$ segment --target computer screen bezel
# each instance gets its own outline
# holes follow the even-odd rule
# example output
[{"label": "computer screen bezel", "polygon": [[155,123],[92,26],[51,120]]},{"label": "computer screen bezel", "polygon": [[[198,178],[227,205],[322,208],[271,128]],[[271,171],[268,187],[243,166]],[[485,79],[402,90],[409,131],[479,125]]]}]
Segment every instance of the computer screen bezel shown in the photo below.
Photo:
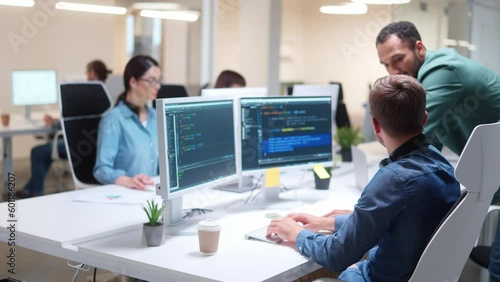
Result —
[{"label": "computer screen bezel", "polygon": [[[30,106],[47,105],[51,105],[58,104],[59,98],[59,85],[58,72],[54,69],[16,69],[11,71],[11,89],[12,105],[15,106]],[[16,94],[14,93],[15,89],[14,80],[14,75],[18,72],[26,72],[24,73],[33,72],[48,72],[53,73],[55,77],[55,81],[54,88],[55,92],[52,98],[54,98],[53,99],[47,102],[41,103],[27,103],[25,102],[17,103]]]},{"label": "computer screen bezel", "polygon": [[[160,182],[162,189],[156,191],[164,200],[171,200],[195,191],[207,188],[212,188],[238,179],[239,173],[237,166],[237,153],[236,149],[237,143],[236,133],[235,108],[236,103],[233,98],[215,97],[188,97],[184,98],[172,98],[156,99],[157,107],[156,109],[157,113],[158,127],[159,149]],[[211,181],[193,186],[173,192],[170,191],[169,182],[168,158],[166,149],[168,145],[166,135],[166,122],[165,109],[168,104],[185,104],[209,102],[218,102],[216,101],[224,102],[231,101],[233,105],[233,130],[235,159],[235,173],[227,176],[215,179]]]},{"label": "computer screen bezel", "polygon": [[[244,170],[242,164],[243,158],[242,154],[241,123],[241,104],[242,100],[247,99],[270,99],[268,100],[276,99],[280,99],[287,100],[285,99],[314,98],[323,98],[327,97],[333,99],[332,95],[326,94],[321,95],[308,95],[286,96],[264,97],[237,97],[237,131],[236,133],[238,137],[237,154],[237,163],[239,166],[238,168],[242,176],[246,176],[250,175],[254,176],[261,175],[268,169],[273,168],[278,168],[282,171],[300,170],[309,169],[313,168],[313,166],[319,164],[330,168],[333,164],[335,153],[333,145],[333,137],[334,129],[335,128],[331,127],[331,134],[332,132],[331,141],[331,161],[315,162],[311,162],[299,164],[282,166],[278,165],[270,167],[262,168],[248,169]],[[331,115],[330,119],[333,120],[332,110],[330,110]],[[332,105],[333,102],[329,104]]]},{"label": "computer screen bezel", "polygon": [[264,87],[237,87],[233,88],[209,88],[201,90],[201,97],[229,97],[233,98],[242,97],[265,97],[269,96],[268,93],[268,89]]}]

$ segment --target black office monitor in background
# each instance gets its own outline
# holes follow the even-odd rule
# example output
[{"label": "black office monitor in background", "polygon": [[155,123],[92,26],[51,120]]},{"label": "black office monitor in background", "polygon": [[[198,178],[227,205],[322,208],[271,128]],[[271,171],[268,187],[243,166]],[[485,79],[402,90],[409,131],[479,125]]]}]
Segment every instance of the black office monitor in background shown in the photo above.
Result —
[{"label": "black office monitor in background", "polygon": [[343,93],[342,84],[339,82],[330,82],[330,84],[334,84],[339,86],[338,100],[335,120],[336,122],[337,128],[345,127],[346,126],[350,126],[350,122],[346,106],[343,100],[344,96]]},{"label": "black office monitor in background", "polygon": [[[184,85],[176,84],[162,84],[160,89],[158,92],[157,99],[168,98],[177,98],[188,97],[190,96],[185,86]],[[152,104],[154,109],[155,107],[156,109],[156,101],[154,100]]]}]

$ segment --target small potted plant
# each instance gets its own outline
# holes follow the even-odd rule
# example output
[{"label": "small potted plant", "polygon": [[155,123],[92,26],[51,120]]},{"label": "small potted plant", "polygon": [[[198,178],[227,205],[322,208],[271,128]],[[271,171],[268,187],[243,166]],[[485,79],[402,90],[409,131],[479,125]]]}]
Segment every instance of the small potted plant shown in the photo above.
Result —
[{"label": "small potted plant", "polygon": [[351,162],[352,158],[351,145],[358,145],[363,139],[360,132],[360,128],[354,128],[350,126],[345,127],[337,128],[334,138],[337,143],[341,148],[340,153],[341,151],[342,160],[345,162]]},{"label": "small potted plant", "polygon": [[165,243],[164,230],[162,220],[163,212],[165,208],[165,205],[156,203],[153,199],[147,201],[146,205],[143,205],[142,208],[145,212],[148,218],[148,222],[143,224],[143,242],[148,246],[159,246]]}]

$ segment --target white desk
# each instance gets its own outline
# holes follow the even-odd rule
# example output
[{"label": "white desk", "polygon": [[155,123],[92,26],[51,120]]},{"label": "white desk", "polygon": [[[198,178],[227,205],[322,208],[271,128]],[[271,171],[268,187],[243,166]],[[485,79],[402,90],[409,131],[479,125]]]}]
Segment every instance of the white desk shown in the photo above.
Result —
[{"label": "white desk", "polygon": [[9,126],[5,127],[0,125],[0,137],[2,138],[3,148],[3,190],[2,190],[4,194],[8,192],[7,188],[8,178],[8,172],[13,173],[12,152],[12,137],[18,135],[48,134],[57,131],[54,129],[45,127],[43,121],[43,113],[36,113],[31,121],[27,120],[21,115],[15,114],[11,114]]},{"label": "white desk", "polygon": [[[269,222],[263,215],[267,212],[256,205],[245,205],[244,200],[248,197],[249,192],[241,194],[209,189],[185,195],[184,207],[193,207],[212,208],[214,212],[192,218],[194,223],[207,216],[221,221],[222,229],[218,254],[214,256],[203,256],[198,251],[197,236],[168,236],[165,244],[159,247],[144,247],[141,242],[141,227],[146,218],[139,206],[85,203],[72,201],[80,195],[100,191],[112,193],[126,193],[145,200],[150,198],[154,193],[127,189],[113,185],[99,187],[62,193],[16,201],[16,245],[116,272],[153,281],[250,281],[273,280],[289,281],[316,270],[319,266],[303,257],[292,247],[248,240],[244,240],[244,234]],[[319,215],[335,208],[343,209],[352,208],[361,193],[354,186],[354,180],[351,173],[332,179],[329,190],[317,190],[312,188],[294,189],[282,194],[283,198],[300,200],[305,204],[295,211],[311,212]],[[288,187],[313,186],[312,172],[304,174],[300,173],[288,175],[283,181]],[[7,203],[1,203],[0,208],[0,226],[0,240],[7,241],[9,235],[7,217]]]}]

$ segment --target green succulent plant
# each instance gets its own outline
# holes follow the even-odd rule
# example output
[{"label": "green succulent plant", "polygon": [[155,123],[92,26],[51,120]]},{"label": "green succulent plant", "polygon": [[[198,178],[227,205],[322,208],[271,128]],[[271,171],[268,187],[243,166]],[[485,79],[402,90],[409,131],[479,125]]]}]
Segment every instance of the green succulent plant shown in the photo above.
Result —
[{"label": "green succulent plant", "polygon": [[357,145],[363,141],[360,130],[359,128],[354,128],[350,126],[346,126],[346,127],[337,128],[334,138],[338,145],[343,149],[350,149],[352,144],[353,145]]},{"label": "green succulent plant", "polygon": [[152,199],[151,200],[147,200],[147,204],[146,205],[142,205],[142,209],[145,211],[148,218],[149,224],[150,226],[154,226],[162,224],[161,220],[163,212],[166,206],[162,204],[161,206]]}]

